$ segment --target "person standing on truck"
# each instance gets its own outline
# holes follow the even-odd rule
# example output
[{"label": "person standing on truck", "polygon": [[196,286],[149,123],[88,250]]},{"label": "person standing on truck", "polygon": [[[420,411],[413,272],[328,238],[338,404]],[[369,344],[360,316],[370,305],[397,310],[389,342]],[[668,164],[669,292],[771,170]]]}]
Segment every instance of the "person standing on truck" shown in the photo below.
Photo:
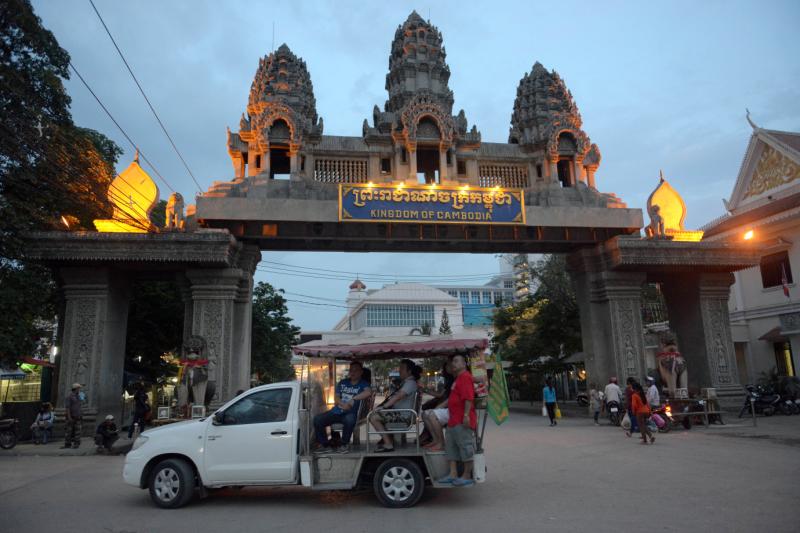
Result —
[{"label": "person standing on truck", "polygon": [[[451,359],[452,369],[456,377],[448,401],[449,418],[445,442],[446,455],[450,463],[450,474],[437,482],[457,486],[469,486],[475,484],[472,479],[473,461],[475,442],[475,431],[477,427],[477,417],[474,405],[474,395],[473,377],[468,370],[465,355],[454,355]],[[458,462],[463,462],[463,474],[460,478],[457,472]]]},{"label": "person standing on truck", "polygon": [[[384,432],[386,423],[395,423],[411,425],[413,416],[407,411],[415,409],[415,403],[417,392],[417,382],[420,378],[422,369],[409,359],[401,359],[398,370],[402,383],[399,389],[394,392],[379,406],[379,410],[369,423],[379,432]],[[393,434],[382,434],[382,440],[374,451],[379,452],[390,452],[394,450]]]},{"label": "person standing on truck", "polygon": [[357,422],[361,400],[368,398],[372,393],[369,383],[363,379],[364,370],[361,362],[356,361],[351,363],[349,367],[348,378],[343,379],[337,384],[334,397],[335,401],[334,407],[326,412],[317,414],[313,421],[316,435],[316,439],[321,451],[331,450],[331,444],[327,432],[327,427],[340,422],[343,426],[341,445],[335,450],[339,453],[349,453],[349,442]]}]

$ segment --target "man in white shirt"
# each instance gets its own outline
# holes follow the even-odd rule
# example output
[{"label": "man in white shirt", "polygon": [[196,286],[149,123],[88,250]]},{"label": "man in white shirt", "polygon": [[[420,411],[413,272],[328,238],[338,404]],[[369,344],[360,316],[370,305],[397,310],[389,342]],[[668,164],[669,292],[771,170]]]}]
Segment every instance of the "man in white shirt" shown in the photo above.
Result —
[{"label": "man in white shirt", "polygon": [[648,376],[646,380],[648,387],[646,392],[646,396],[648,403],[651,408],[656,408],[660,407],[660,396],[653,377]]},{"label": "man in white shirt", "polygon": [[617,377],[611,377],[608,384],[605,386],[604,393],[606,405],[611,402],[615,402],[619,405],[621,405],[622,392],[620,388],[617,383]]}]

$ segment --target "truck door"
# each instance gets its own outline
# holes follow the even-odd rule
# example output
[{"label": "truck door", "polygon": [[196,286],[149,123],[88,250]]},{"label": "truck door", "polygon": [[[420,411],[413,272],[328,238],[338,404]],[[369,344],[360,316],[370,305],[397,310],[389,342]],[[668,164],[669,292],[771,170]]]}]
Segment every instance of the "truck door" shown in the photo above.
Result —
[{"label": "truck door", "polygon": [[244,397],[217,414],[206,429],[204,463],[207,480],[212,483],[244,483],[251,482],[274,483],[289,482],[295,479],[295,458],[297,431],[296,400],[293,401],[292,387],[282,387],[254,392]]}]

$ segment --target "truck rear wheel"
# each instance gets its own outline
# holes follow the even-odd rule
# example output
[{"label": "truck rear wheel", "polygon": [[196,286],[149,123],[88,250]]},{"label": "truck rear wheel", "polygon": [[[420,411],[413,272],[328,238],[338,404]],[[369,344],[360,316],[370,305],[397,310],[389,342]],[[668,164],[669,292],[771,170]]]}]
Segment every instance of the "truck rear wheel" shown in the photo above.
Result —
[{"label": "truck rear wheel", "polygon": [[422,495],[424,488],[424,476],[419,466],[413,461],[406,459],[388,459],[379,466],[373,478],[373,487],[376,497],[384,506],[392,508],[401,508],[410,507],[416,504]]},{"label": "truck rear wheel", "polygon": [[156,505],[163,508],[178,508],[188,504],[194,494],[195,480],[193,468],[182,459],[168,459],[158,463],[152,471],[149,483],[149,490],[151,498]]}]

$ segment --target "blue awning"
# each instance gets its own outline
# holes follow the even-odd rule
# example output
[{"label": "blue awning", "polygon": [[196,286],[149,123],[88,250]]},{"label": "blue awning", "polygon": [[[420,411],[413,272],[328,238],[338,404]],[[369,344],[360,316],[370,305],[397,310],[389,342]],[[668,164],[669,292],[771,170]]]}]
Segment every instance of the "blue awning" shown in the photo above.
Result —
[{"label": "blue awning", "polygon": [[10,369],[4,368],[0,368],[0,380],[20,380],[25,378],[27,374],[19,368]]}]

